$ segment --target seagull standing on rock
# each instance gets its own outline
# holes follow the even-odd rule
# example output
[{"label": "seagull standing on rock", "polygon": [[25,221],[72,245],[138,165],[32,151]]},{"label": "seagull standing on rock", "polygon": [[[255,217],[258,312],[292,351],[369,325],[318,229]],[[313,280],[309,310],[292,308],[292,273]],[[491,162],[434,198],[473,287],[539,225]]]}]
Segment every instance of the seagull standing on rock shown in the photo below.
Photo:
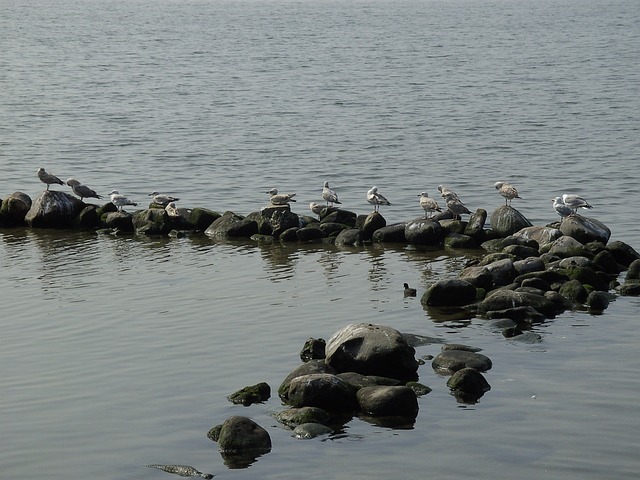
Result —
[{"label": "seagull standing on rock", "polygon": [[171,196],[162,194],[156,191],[149,193],[148,197],[149,196],[153,197],[152,200],[153,203],[166,207],[169,203],[179,201],[180,199],[176,197]]},{"label": "seagull standing on rock", "polygon": [[44,168],[38,168],[37,175],[39,180],[47,185],[46,189],[48,192],[50,184],[55,184],[64,185],[64,183],[61,179],[56,176],[52,174],[47,173]]},{"label": "seagull standing on rock", "polygon": [[556,212],[561,218],[561,222],[565,218],[573,215],[574,213],[571,208],[564,204],[562,197],[558,196],[552,199],[553,207]]},{"label": "seagull standing on rock", "polygon": [[297,202],[293,198],[297,193],[279,194],[277,188],[272,188],[266,193],[270,195],[270,201],[272,205],[287,205],[291,202]]},{"label": "seagull standing on rock", "polygon": [[382,194],[378,193],[378,187],[374,186],[367,193],[366,199],[368,203],[374,206],[374,212],[379,212],[379,205],[392,205]]},{"label": "seagull standing on rock", "polygon": [[576,194],[562,194],[562,202],[572,210],[574,214],[577,213],[577,209],[579,208],[592,209],[593,207],[582,197]]},{"label": "seagull standing on rock", "polygon": [[85,198],[94,198],[101,199],[103,196],[98,195],[95,191],[88,187],[80,183],[81,182],[74,178],[69,178],[66,182],[67,185],[71,187],[73,192],[80,197],[81,202]]},{"label": "seagull standing on rock", "polygon": [[512,184],[505,182],[499,181],[494,184],[494,187],[498,192],[501,196],[505,198],[505,205],[511,205],[511,201],[515,198],[522,199],[518,194],[517,190]]},{"label": "seagull standing on rock", "polygon": [[430,198],[427,192],[422,192],[417,196],[420,198],[419,202],[421,207],[425,212],[429,219],[435,211],[441,212],[441,209],[438,204],[436,200],[432,198]]},{"label": "seagull standing on rock", "polygon": [[335,204],[342,204],[338,199],[337,193],[329,187],[329,182],[325,180],[322,192],[322,198],[327,202],[327,206]]},{"label": "seagull standing on rock", "polygon": [[109,194],[112,205],[113,204],[116,206],[118,211],[123,211],[123,207],[127,205],[137,206],[137,204],[115,190],[114,190]]}]

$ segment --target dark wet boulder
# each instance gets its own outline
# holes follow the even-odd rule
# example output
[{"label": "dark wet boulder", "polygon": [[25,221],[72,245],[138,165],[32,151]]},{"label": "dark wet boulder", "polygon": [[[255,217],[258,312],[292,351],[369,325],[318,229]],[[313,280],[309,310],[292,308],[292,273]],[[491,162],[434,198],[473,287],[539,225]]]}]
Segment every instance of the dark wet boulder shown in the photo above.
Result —
[{"label": "dark wet boulder", "polygon": [[398,386],[404,383],[400,380],[372,375],[364,375],[354,372],[343,372],[336,375],[350,384],[357,390],[364,387],[385,385],[388,386]]},{"label": "dark wet boulder", "polygon": [[491,389],[490,385],[483,375],[478,371],[472,368],[462,368],[454,373],[448,380],[447,385],[451,390],[453,395],[460,401],[464,403],[474,403],[488,391]]},{"label": "dark wet boulder", "polygon": [[531,257],[539,257],[539,254],[537,246],[535,248],[527,246],[521,245],[507,245],[503,250],[503,252],[511,256],[521,260]]},{"label": "dark wet boulder", "polygon": [[298,239],[298,235],[297,233],[299,229],[298,227],[291,227],[281,232],[277,238],[282,242],[296,242],[300,239]]},{"label": "dark wet boulder", "polygon": [[235,238],[240,237],[244,237],[248,238],[257,233],[258,233],[258,224],[253,220],[248,220],[230,211],[226,211],[221,217],[217,219],[205,230],[205,234],[212,237],[231,237]]},{"label": "dark wet boulder", "polygon": [[603,250],[605,251],[598,252],[593,259],[593,263],[602,271],[612,274],[616,274],[620,273],[621,269],[615,258],[611,252],[607,250]]},{"label": "dark wet boulder", "polygon": [[382,215],[378,212],[372,212],[364,218],[361,227],[362,232],[364,240],[370,240],[372,237],[375,231],[386,226],[386,221]]},{"label": "dark wet boulder", "polygon": [[509,258],[505,258],[494,262],[485,267],[492,277],[494,286],[504,286],[509,284],[517,277],[517,272],[514,266],[514,262]]},{"label": "dark wet boulder", "polygon": [[59,191],[48,190],[43,192],[33,203],[24,218],[26,224],[31,227],[44,228],[64,228],[71,227],[74,219],[82,210],[86,205],[75,196]]},{"label": "dark wet boulder", "polygon": [[420,301],[423,306],[441,307],[461,307],[475,302],[476,298],[476,289],[470,282],[460,279],[447,279],[438,281],[428,286]]},{"label": "dark wet boulder", "polygon": [[510,206],[504,205],[494,210],[490,218],[491,225],[491,229],[499,235],[505,237],[513,234],[524,228],[531,227],[532,223],[517,210]]},{"label": "dark wet boulder", "polygon": [[532,272],[540,271],[544,271],[545,267],[544,263],[540,258],[536,256],[528,257],[522,260],[518,260],[513,262],[513,266],[518,276],[521,275]]},{"label": "dark wet boulder", "polygon": [[[522,287],[531,287],[536,288],[545,292],[551,290],[551,286],[548,282],[541,278],[531,277],[533,278],[524,278],[519,282]],[[518,282],[518,276],[515,281]]]},{"label": "dark wet boulder", "polygon": [[292,437],[299,439],[310,439],[315,438],[319,436],[332,434],[333,430],[329,427],[318,423],[306,423],[298,425],[294,428]]},{"label": "dark wet boulder", "polygon": [[472,368],[482,372],[492,369],[492,363],[489,357],[479,353],[466,350],[446,350],[435,356],[432,362],[432,368],[437,372],[443,374],[451,374],[464,368]]},{"label": "dark wet boulder", "polygon": [[347,228],[347,226],[339,223],[328,222],[326,223],[321,223],[317,226],[323,234],[324,237],[334,237],[338,235],[341,231]]},{"label": "dark wet boulder", "polygon": [[575,279],[581,282],[582,284],[590,286],[594,289],[602,291],[609,291],[611,281],[617,276],[607,274],[603,272],[597,271],[590,267],[572,266],[561,270],[571,279]]},{"label": "dark wet boulder", "polygon": [[426,395],[432,391],[433,390],[429,387],[425,385],[418,382],[407,382],[406,386],[412,389],[418,398],[419,397]]},{"label": "dark wet boulder", "polygon": [[230,402],[236,404],[241,404],[244,406],[248,406],[255,403],[263,403],[269,399],[271,395],[271,387],[265,382],[260,382],[260,383],[250,386],[245,387],[235,392],[227,397]]},{"label": "dark wet boulder", "polygon": [[561,232],[565,235],[573,238],[583,244],[593,241],[599,241],[606,244],[611,236],[611,231],[607,226],[598,220],[578,215],[573,215],[564,219],[560,226]]},{"label": "dark wet boulder", "polygon": [[588,296],[585,303],[591,312],[602,312],[608,307],[610,302],[610,298],[608,294],[602,291],[591,291]]},{"label": "dark wet boulder", "polygon": [[513,235],[516,236],[535,241],[541,247],[546,245],[552,243],[564,234],[559,229],[545,226],[532,226],[521,229]]},{"label": "dark wet boulder", "polygon": [[545,321],[547,317],[539,312],[534,308],[530,306],[518,306],[516,307],[511,307],[499,310],[491,310],[485,313],[485,317],[488,319],[507,319],[512,320],[520,324],[525,323],[529,324],[536,323],[540,323]]},{"label": "dark wet boulder", "polygon": [[278,389],[278,396],[284,401],[288,400],[289,392],[289,387],[292,380],[297,377],[311,374],[322,373],[329,373],[334,374],[336,371],[323,360],[309,360],[309,361],[299,366],[290,373],[282,382]]},{"label": "dark wet boulder", "polygon": [[378,229],[374,232],[372,237],[372,241],[376,243],[406,243],[405,230],[405,224],[403,223],[386,226]]},{"label": "dark wet boulder", "polygon": [[294,428],[299,425],[307,423],[312,423],[327,424],[331,418],[328,412],[318,407],[292,407],[276,414],[275,417],[278,421],[289,428]]},{"label": "dark wet boulder", "polygon": [[285,231],[291,228],[300,228],[301,225],[299,216],[292,212],[289,205],[278,205],[276,206],[270,206],[262,208],[259,213],[260,219],[255,219],[255,213],[247,218],[256,222],[259,227],[257,232],[266,234],[270,234],[277,238]]},{"label": "dark wet boulder", "polygon": [[637,259],[630,263],[625,277],[625,281],[638,280],[640,281],[640,259]]},{"label": "dark wet boulder", "polygon": [[321,216],[321,223],[336,223],[346,225],[350,227],[355,227],[357,219],[357,214],[347,210],[338,209],[329,212],[326,216]]},{"label": "dark wet boulder", "polygon": [[202,231],[206,230],[214,221],[221,217],[220,213],[204,208],[197,207],[190,210],[188,218],[188,222],[192,225],[195,230]]},{"label": "dark wet boulder", "polygon": [[298,240],[302,242],[308,242],[320,240],[324,235],[321,229],[315,226],[309,226],[297,229],[296,234]]},{"label": "dark wet boulder", "polygon": [[241,416],[232,416],[226,420],[218,430],[217,435],[211,435],[210,438],[217,438],[218,448],[221,452],[230,453],[266,453],[270,451],[272,445],[270,437],[268,433],[265,429],[249,418]]},{"label": "dark wet boulder", "polygon": [[22,192],[14,192],[14,193],[3,199],[0,205],[0,221],[3,226],[13,226],[24,225],[25,221],[25,217],[32,207],[32,200],[28,195]]},{"label": "dark wet boulder", "polygon": [[405,386],[372,386],[360,388],[356,395],[360,411],[368,415],[376,416],[380,417],[385,416],[393,416],[415,418],[418,413],[418,405],[416,393],[409,387]]},{"label": "dark wet boulder", "polygon": [[627,244],[623,242],[619,241],[615,241],[608,244],[606,248],[614,257],[618,264],[622,265],[626,268],[635,260],[640,259],[640,255],[634,248]]},{"label": "dark wet boulder", "polygon": [[133,215],[127,212],[121,211],[117,211],[115,212],[111,212],[104,214],[101,218],[101,220],[106,227],[113,229],[119,232],[134,232],[133,221]]},{"label": "dark wet boulder", "polygon": [[101,221],[99,216],[95,205],[86,205],[74,219],[72,224],[73,228],[76,228],[85,230],[98,229],[101,225]]},{"label": "dark wet boulder", "polygon": [[151,208],[144,210],[140,210],[133,213],[132,221],[135,232],[139,234],[150,235],[166,235],[172,228],[169,217],[164,209]]},{"label": "dark wet boulder", "polygon": [[335,246],[358,246],[362,245],[363,239],[362,231],[360,229],[352,228],[342,230],[336,237],[335,240]]},{"label": "dark wet boulder", "polygon": [[528,306],[533,308],[548,318],[554,318],[557,313],[556,305],[544,296],[523,292],[516,292],[506,289],[501,289],[490,292],[480,304],[478,309],[480,313],[486,314],[487,312],[504,310],[519,307],[524,307]]},{"label": "dark wet boulder", "polygon": [[569,280],[569,277],[564,272],[559,270],[547,269],[548,270],[531,272],[520,275],[513,281],[522,284],[523,281],[529,279],[539,279],[547,283],[551,289],[558,290],[560,286]]},{"label": "dark wet boulder", "polygon": [[335,375],[324,373],[320,373],[301,376],[294,378],[289,385],[289,393],[286,402],[293,407],[302,407],[307,406],[320,408],[328,412],[353,412],[356,408],[356,390],[347,382]]},{"label": "dark wet boulder", "polygon": [[588,293],[581,281],[574,279],[563,284],[560,288],[559,293],[563,296],[572,301],[576,303],[582,304],[587,300]]},{"label": "dark wet boulder", "polygon": [[[481,288],[485,290],[489,290],[493,288],[493,276],[485,266],[474,266],[465,267],[459,274],[459,278],[471,284],[476,288]],[[474,297],[475,299],[475,292]]]},{"label": "dark wet boulder", "polygon": [[418,218],[417,219],[407,222],[405,226],[405,238],[408,244],[431,246],[439,246],[444,241],[445,232],[440,224],[430,219]]},{"label": "dark wet boulder", "polygon": [[480,243],[484,241],[485,235],[485,227],[487,216],[487,211],[483,209],[479,208],[471,215],[463,232],[465,236],[471,237],[476,240],[476,242]]},{"label": "dark wet boulder", "polygon": [[321,338],[317,339],[313,338],[309,338],[305,343],[300,353],[300,359],[304,362],[315,359],[324,359],[326,355],[325,356],[326,341]]},{"label": "dark wet boulder", "polygon": [[640,296],[640,282],[632,281],[628,281],[630,282],[626,282],[618,288],[618,294],[625,296]]},{"label": "dark wet boulder", "polygon": [[577,302],[573,301],[565,296],[559,292],[552,290],[550,290],[545,292],[544,296],[554,303],[556,306],[556,312],[560,313],[567,310],[571,310]]},{"label": "dark wet boulder", "polygon": [[549,243],[549,252],[561,258],[576,256],[581,256],[587,254],[582,243],[570,236],[562,236],[550,245]]},{"label": "dark wet boulder", "polygon": [[355,372],[365,375],[374,375],[403,380],[417,380],[418,363],[415,357],[415,350],[407,342],[400,332],[390,327],[363,323],[349,325],[338,331],[327,341],[326,350],[326,363],[338,372]]},{"label": "dark wet boulder", "polygon": [[473,249],[478,248],[478,242],[472,237],[462,234],[455,233],[451,233],[446,235],[444,239],[444,247],[448,249]]}]

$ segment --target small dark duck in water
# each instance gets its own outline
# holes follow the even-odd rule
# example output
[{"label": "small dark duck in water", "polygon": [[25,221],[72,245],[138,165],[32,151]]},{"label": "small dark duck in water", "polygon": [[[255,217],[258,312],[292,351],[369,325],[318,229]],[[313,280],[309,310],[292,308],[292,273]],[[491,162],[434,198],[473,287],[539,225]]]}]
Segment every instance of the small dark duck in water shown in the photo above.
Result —
[{"label": "small dark duck in water", "polygon": [[169,473],[175,474],[184,477],[201,477],[205,479],[212,479],[214,475],[206,473],[202,473],[193,467],[184,465],[163,465],[153,464],[146,467],[159,469]]},{"label": "small dark duck in water", "polygon": [[417,292],[415,288],[410,288],[408,284],[409,283],[404,283],[404,296],[407,297],[409,296],[414,297],[416,296]]}]

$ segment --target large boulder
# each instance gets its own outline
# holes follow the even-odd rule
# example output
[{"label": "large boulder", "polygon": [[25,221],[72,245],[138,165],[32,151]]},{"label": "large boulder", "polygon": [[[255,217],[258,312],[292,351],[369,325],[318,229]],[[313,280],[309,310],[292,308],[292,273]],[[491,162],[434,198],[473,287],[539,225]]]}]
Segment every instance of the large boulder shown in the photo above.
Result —
[{"label": "large boulder", "polygon": [[422,218],[418,218],[408,222],[405,226],[405,236],[407,243],[417,245],[438,246],[443,242],[445,235],[445,231],[439,223],[430,219]]},{"label": "large boulder", "polygon": [[447,279],[440,280],[429,286],[421,298],[421,303],[424,306],[439,307],[461,307],[473,303],[476,299],[476,288],[470,283],[461,279]]},{"label": "large boulder", "polygon": [[564,234],[558,229],[546,226],[532,226],[521,229],[513,235],[531,240],[535,240],[540,247],[552,243]]},{"label": "large boulder", "polygon": [[22,192],[15,192],[4,199],[3,199],[0,205],[0,225],[9,226],[23,225],[27,214],[32,206],[32,200],[28,195]]},{"label": "large boulder", "polygon": [[335,370],[330,366],[326,364],[324,360],[309,360],[296,368],[284,379],[278,389],[278,394],[281,399],[286,402],[289,397],[289,390],[291,382],[296,378],[301,376],[313,374],[326,373],[335,374]]},{"label": "large boulder", "polygon": [[111,228],[119,232],[126,232],[126,233],[134,231],[133,222],[133,215],[130,213],[122,211],[116,211],[103,214],[101,220],[107,228]]},{"label": "large boulder", "polygon": [[349,325],[338,331],[326,343],[326,363],[338,372],[347,372],[351,371],[367,375],[374,375],[403,380],[417,380],[418,363],[415,357],[415,350],[407,342],[400,332],[388,326],[361,323]]},{"label": "large boulder", "polygon": [[357,218],[357,214],[353,212],[340,209],[335,210],[327,212],[327,215],[323,216],[321,212],[321,223],[338,223],[352,227],[356,227]]},{"label": "large boulder", "polygon": [[84,209],[85,204],[74,196],[61,191],[45,190],[33,203],[25,217],[25,221],[30,227],[45,228],[66,228],[71,227],[75,217]]},{"label": "large boulder", "polygon": [[205,234],[212,237],[250,237],[258,232],[258,223],[252,220],[248,220],[230,211],[226,211],[221,217],[217,219],[205,230]]},{"label": "large boulder", "polygon": [[491,216],[491,229],[500,236],[505,237],[513,234],[524,228],[531,227],[532,223],[517,210],[510,206],[504,205],[494,210]]},{"label": "large boulder", "polygon": [[375,231],[386,226],[386,221],[382,215],[378,212],[372,212],[364,218],[361,227],[362,232],[364,240],[370,240],[372,237]]},{"label": "large boulder", "polygon": [[607,245],[607,249],[613,256],[617,262],[622,265],[626,268],[636,259],[640,259],[640,255],[634,248],[627,244],[623,242],[619,241],[614,241]]},{"label": "large boulder", "polygon": [[410,387],[404,386],[370,386],[361,388],[357,393],[357,399],[360,410],[366,414],[374,416],[395,416],[413,418],[417,416],[419,407],[416,394]]},{"label": "large boulder", "polygon": [[405,224],[403,223],[386,226],[378,229],[374,232],[372,237],[372,241],[376,243],[406,243],[405,230]]},{"label": "large boulder", "polygon": [[438,354],[432,361],[432,367],[436,372],[444,374],[451,374],[464,368],[472,368],[478,371],[484,372],[492,368],[492,362],[489,357],[480,353],[463,349],[447,349]]},{"label": "large boulder", "polygon": [[353,412],[356,408],[356,389],[346,381],[335,375],[324,373],[320,373],[296,377],[290,382],[287,403],[294,407],[315,407],[320,408],[328,412]]},{"label": "large boulder", "polygon": [[269,452],[272,446],[271,438],[266,430],[251,419],[241,416],[233,416],[225,420],[221,426],[217,426],[211,429],[207,436],[218,443],[218,448],[227,462],[231,465],[240,466],[252,463],[256,457]]},{"label": "large boulder", "polygon": [[221,217],[220,213],[204,208],[196,207],[191,210],[189,216],[188,221],[196,230],[200,231],[204,231],[209,226],[217,219]]},{"label": "large boulder", "polygon": [[599,241],[606,244],[611,236],[611,232],[609,228],[601,222],[597,220],[579,215],[573,215],[564,219],[560,225],[560,229],[564,235],[571,237],[584,244],[594,241]]},{"label": "large boulder", "polygon": [[363,239],[362,230],[355,228],[348,228],[341,231],[336,237],[334,242],[336,246],[358,246],[362,245]]},{"label": "large boulder", "polygon": [[165,235],[173,228],[168,214],[164,209],[151,208],[149,209],[136,211],[133,215],[132,221],[134,229],[138,234],[151,235]]},{"label": "large boulder", "polygon": [[485,314],[491,311],[496,311],[519,307],[531,307],[548,318],[554,318],[557,313],[557,306],[550,300],[544,296],[526,292],[517,292],[506,289],[499,289],[489,293],[479,306],[479,311]]},{"label": "large boulder", "polygon": [[468,222],[464,230],[464,235],[474,238],[476,241],[481,242],[484,240],[485,233],[485,229],[484,229],[487,217],[487,211],[483,209],[478,208],[470,217]]},{"label": "large boulder", "polygon": [[[269,227],[273,236],[277,238],[279,237],[281,233],[291,228],[300,228],[301,225],[299,216],[291,211],[289,205],[282,205],[280,206],[270,206],[262,209],[259,214]],[[260,233],[268,233],[261,229],[260,228]],[[248,216],[247,219],[253,219]]]},{"label": "large boulder", "polygon": [[562,236],[552,243],[547,245],[550,253],[559,257],[562,258],[585,255],[584,245],[574,238],[570,236]]},{"label": "large boulder", "polygon": [[485,267],[492,277],[494,286],[505,286],[512,282],[517,277],[517,272],[514,266],[514,262],[509,258],[505,258],[491,263]]}]

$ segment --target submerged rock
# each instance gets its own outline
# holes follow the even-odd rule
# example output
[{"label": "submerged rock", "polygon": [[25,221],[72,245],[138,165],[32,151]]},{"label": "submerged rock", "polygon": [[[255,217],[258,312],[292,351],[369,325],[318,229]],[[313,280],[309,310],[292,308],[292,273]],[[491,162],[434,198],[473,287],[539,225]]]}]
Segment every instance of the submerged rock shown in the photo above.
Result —
[{"label": "submerged rock", "polygon": [[446,280],[440,280],[429,286],[421,298],[421,304],[424,306],[436,306],[440,307],[445,306],[464,306],[473,303],[476,299],[476,288],[470,283],[461,279],[448,279]]},{"label": "submerged rock", "polygon": [[330,420],[330,415],[323,409],[316,407],[304,406],[306,407],[293,407],[278,413],[275,416],[278,421],[289,428],[294,428],[299,425],[307,423],[312,423],[327,424]]},{"label": "submerged rock", "polygon": [[332,429],[324,425],[317,423],[306,423],[298,425],[294,428],[292,436],[298,439],[310,439],[315,438],[322,435],[329,435],[333,433]]},{"label": "submerged rock", "polygon": [[432,368],[437,372],[445,374],[451,374],[464,368],[472,368],[478,371],[486,371],[492,368],[492,362],[488,357],[482,354],[465,350],[445,350],[436,356],[432,362]]},{"label": "submerged rock", "polygon": [[152,208],[133,212],[132,222],[134,230],[139,234],[150,235],[165,235],[173,228],[168,214],[164,209]]},{"label": "submerged rock", "polygon": [[271,394],[271,387],[265,382],[261,382],[255,385],[245,387],[242,389],[235,392],[227,397],[229,401],[235,404],[241,404],[245,406],[248,406],[254,403],[262,403],[268,400]]},{"label": "submerged rock", "polygon": [[328,373],[332,374],[336,373],[332,367],[326,364],[324,360],[311,360],[295,368],[283,381],[278,389],[278,394],[281,399],[286,402],[289,397],[289,388],[292,380],[300,376],[321,373]]},{"label": "submerged rock", "polygon": [[418,218],[407,223],[404,232],[407,243],[417,245],[434,246],[432,247],[439,246],[444,240],[445,232],[439,222],[430,219],[422,218]]},{"label": "submerged rock", "polygon": [[210,436],[217,439],[219,451],[230,453],[239,453],[244,452],[259,453],[265,453],[271,450],[272,443],[269,434],[265,429],[249,418],[241,416],[232,416],[225,421],[218,430],[218,434]]},{"label": "submerged rock", "polygon": [[454,373],[447,382],[447,386],[451,389],[453,394],[460,401],[464,403],[474,403],[488,391],[492,388],[482,374],[474,368],[462,368]]},{"label": "submerged rock", "polygon": [[302,407],[307,406],[320,408],[328,412],[351,412],[355,410],[356,402],[355,395],[356,391],[351,385],[335,375],[329,374],[312,374],[296,377],[290,382],[288,394],[287,403],[295,407]]},{"label": "submerged rock", "polygon": [[394,416],[414,418],[418,415],[418,405],[416,393],[409,387],[405,386],[372,386],[360,388],[357,393],[357,398],[360,409],[363,413],[374,416]]},{"label": "submerged rock", "polygon": [[25,217],[31,208],[32,206],[32,200],[28,195],[22,192],[15,192],[4,199],[0,204],[0,226],[12,226],[23,225],[25,222]]},{"label": "submerged rock", "polygon": [[219,218],[214,221],[205,231],[206,235],[214,237],[244,237],[248,238],[257,233],[258,233],[258,224],[253,220],[248,220],[241,216],[237,215],[233,212],[227,211]]}]

